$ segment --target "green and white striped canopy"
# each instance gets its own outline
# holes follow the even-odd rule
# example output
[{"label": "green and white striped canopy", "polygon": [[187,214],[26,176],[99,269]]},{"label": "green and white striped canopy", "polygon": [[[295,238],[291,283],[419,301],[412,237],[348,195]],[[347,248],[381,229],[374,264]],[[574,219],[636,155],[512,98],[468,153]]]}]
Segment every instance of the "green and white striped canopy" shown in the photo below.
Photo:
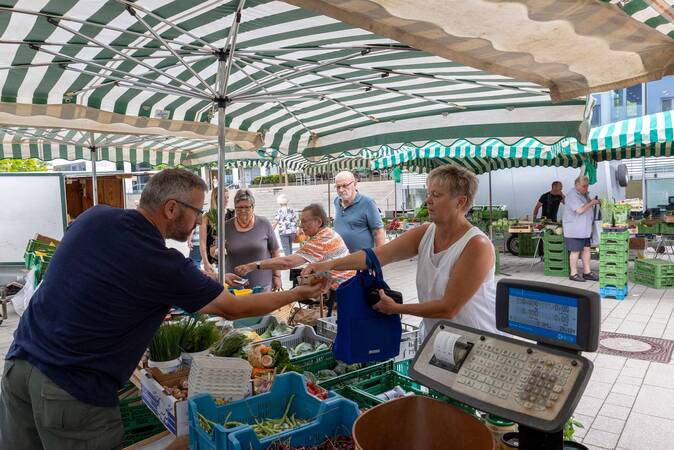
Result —
[{"label": "green and white striped canopy", "polygon": [[508,145],[496,140],[487,141],[477,146],[466,141],[446,147],[436,143],[418,148],[406,148],[392,155],[373,160],[371,168],[380,169],[401,166],[413,171],[426,172],[437,166],[450,163],[465,167],[477,174],[497,169],[531,166],[549,166],[580,167],[585,159],[591,159],[597,162],[604,161],[646,157],[672,156],[672,143],[674,139],[674,111],[667,111],[617,122],[591,129],[587,145],[583,145],[574,139],[566,139],[552,146],[542,144],[534,140],[526,139],[514,145]]},{"label": "green and white striped canopy", "polygon": [[[262,147],[278,150],[283,156],[301,153],[309,159],[389,146],[393,148],[437,142],[447,145],[464,138],[475,144],[494,137],[511,144],[528,137],[549,145],[567,137],[584,137],[583,124],[590,118],[583,99],[553,105],[546,88],[456,63],[308,10],[279,1],[261,0],[204,2],[197,0],[106,0],[56,1],[36,0],[0,7],[0,99],[5,103],[23,105],[70,105],[122,115],[136,128],[151,120],[182,121],[199,125],[215,123],[214,104],[226,105],[226,127],[242,131],[241,141],[252,143],[259,134]],[[218,61],[227,58],[229,32],[236,17],[241,17],[225,99],[219,96],[217,79]],[[191,160],[207,161],[196,149],[189,154]]]},{"label": "green and white striped canopy", "polygon": [[19,128],[5,127],[0,129],[0,160],[6,158],[24,159],[35,158],[47,161],[58,159],[72,160],[83,159],[91,159],[91,147],[95,147],[97,160],[105,160],[115,162],[125,161],[138,163],[163,164],[174,166],[182,163],[191,152],[218,146],[215,140],[204,140],[148,135],[118,135],[91,133],[67,129]]},{"label": "green and white striped canopy", "polygon": [[674,0],[603,0],[604,2],[615,4],[631,17],[641,22],[674,39]]}]

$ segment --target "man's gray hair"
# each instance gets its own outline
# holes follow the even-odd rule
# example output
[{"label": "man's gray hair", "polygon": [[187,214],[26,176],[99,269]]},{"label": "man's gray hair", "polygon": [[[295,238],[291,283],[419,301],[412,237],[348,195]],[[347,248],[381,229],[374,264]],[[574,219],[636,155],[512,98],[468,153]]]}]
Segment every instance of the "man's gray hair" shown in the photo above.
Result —
[{"label": "man's gray hair", "polygon": [[589,179],[587,176],[581,175],[576,178],[574,183],[576,186],[582,183],[583,182],[588,182],[589,184]]},{"label": "man's gray hair", "polygon": [[234,199],[234,203],[235,207],[241,201],[247,200],[250,201],[252,207],[256,206],[255,205],[255,199],[252,192],[250,190],[246,189],[239,189],[235,195]]},{"label": "man's gray hair", "polygon": [[142,192],[139,205],[140,207],[150,211],[158,211],[167,201],[172,199],[184,202],[189,202],[191,193],[195,188],[204,192],[208,189],[206,183],[197,175],[185,169],[164,169],[150,178]]}]

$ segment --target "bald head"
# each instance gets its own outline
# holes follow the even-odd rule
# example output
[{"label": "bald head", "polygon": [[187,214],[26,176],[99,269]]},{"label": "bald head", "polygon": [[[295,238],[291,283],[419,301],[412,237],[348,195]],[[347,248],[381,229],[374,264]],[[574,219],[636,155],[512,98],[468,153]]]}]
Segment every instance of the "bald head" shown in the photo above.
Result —
[{"label": "bald head", "polygon": [[343,171],[341,172],[340,172],[336,175],[335,180],[337,184],[342,184],[350,182],[355,182],[355,178],[352,172],[348,171]]},{"label": "bald head", "polygon": [[337,174],[335,178],[336,191],[342,202],[343,206],[347,206],[354,201],[357,194],[356,181],[354,175],[348,171],[344,171]]}]

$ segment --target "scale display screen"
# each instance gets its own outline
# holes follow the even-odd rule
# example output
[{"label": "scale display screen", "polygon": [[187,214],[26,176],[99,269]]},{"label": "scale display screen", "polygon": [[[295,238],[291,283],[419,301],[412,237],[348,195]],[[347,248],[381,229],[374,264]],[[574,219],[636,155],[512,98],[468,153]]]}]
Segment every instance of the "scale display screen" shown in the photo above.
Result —
[{"label": "scale display screen", "polygon": [[572,344],[577,343],[578,329],[578,298],[519,288],[509,287],[508,292],[509,297],[508,316],[508,328]]}]

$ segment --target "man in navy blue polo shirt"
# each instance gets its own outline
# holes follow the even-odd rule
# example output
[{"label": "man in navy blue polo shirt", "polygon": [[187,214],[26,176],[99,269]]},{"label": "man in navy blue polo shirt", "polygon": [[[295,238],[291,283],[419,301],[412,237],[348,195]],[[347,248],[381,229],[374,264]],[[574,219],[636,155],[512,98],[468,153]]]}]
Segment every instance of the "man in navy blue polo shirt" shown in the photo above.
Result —
[{"label": "man in navy blue polo shirt", "polygon": [[41,285],[35,293],[14,334],[14,341],[6,357],[0,396],[0,449],[112,449],[121,447],[123,431],[116,393],[128,380],[165,316],[173,304],[187,311],[219,315],[229,319],[265,314],[301,298],[316,298],[322,286],[305,286],[286,292],[234,297],[218,283],[200,271],[176,250],[166,248],[165,238],[185,242],[201,219],[206,185],[199,177],[186,170],[168,169],[153,176],[143,191],[138,210],[129,210],[100,206],[89,209],[72,223],[55,253]]},{"label": "man in navy blue polo shirt", "polygon": [[385,234],[382,220],[374,200],[359,193],[357,189],[357,183],[354,176],[351,172],[346,171],[338,173],[335,180],[338,197],[335,200],[335,208],[336,214],[334,222],[334,229],[342,238],[351,253],[367,248],[372,248],[383,245],[385,241]]}]

